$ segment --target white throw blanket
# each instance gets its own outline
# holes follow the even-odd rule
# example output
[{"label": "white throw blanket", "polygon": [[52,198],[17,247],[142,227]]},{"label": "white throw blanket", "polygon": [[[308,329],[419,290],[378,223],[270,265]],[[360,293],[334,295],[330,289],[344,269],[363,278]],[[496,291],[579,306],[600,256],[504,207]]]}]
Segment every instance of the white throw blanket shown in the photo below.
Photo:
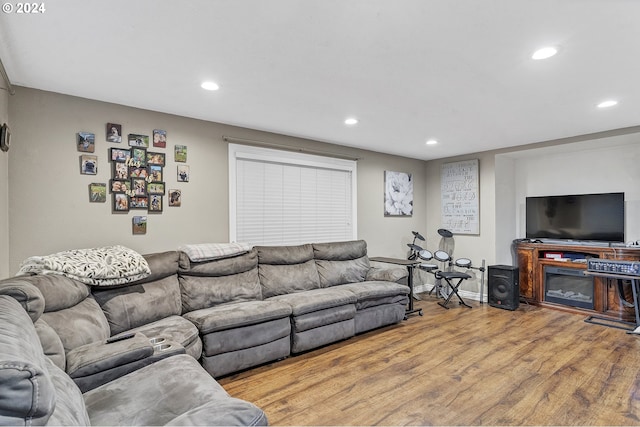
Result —
[{"label": "white throw blanket", "polygon": [[44,256],[32,256],[23,261],[17,275],[36,274],[52,274],[63,275],[89,285],[98,286],[109,286],[120,285],[136,281],[148,276],[151,272],[146,259],[139,253],[122,245],[95,248],[70,250]]},{"label": "white throw blanket", "polygon": [[200,262],[207,261],[235,256],[246,253],[252,249],[252,245],[245,243],[205,243],[201,244],[189,244],[180,246],[178,250],[186,253],[191,261],[196,262]]}]

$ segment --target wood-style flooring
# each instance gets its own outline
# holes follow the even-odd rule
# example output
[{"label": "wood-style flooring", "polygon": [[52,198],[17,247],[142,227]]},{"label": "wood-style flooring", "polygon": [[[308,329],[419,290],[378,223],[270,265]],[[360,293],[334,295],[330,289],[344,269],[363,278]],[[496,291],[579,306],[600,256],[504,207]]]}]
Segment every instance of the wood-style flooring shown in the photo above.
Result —
[{"label": "wood-style flooring", "polygon": [[622,330],[583,322],[587,316],[521,304],[517,311],[508,311],[467,300],[473,308],[465,308],[452,301],[449,311],[439,306],[435,298],[424,296],[415,305],[424,309],[424,316],[413,315],[400,324],[375,330],[351,339],[224,378],[218,380],[232,396],[253,402],[265,411],[271,425],[640,425],[640,336],[627,334]]}]

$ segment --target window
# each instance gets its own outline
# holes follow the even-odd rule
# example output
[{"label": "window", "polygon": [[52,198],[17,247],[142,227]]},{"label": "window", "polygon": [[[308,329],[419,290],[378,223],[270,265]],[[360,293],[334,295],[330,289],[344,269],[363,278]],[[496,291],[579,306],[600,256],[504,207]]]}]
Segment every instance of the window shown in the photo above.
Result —
[{"label": "window", "polygon": [[293,245],[307,243],[351,240],[356,239],[356,161],[236,144],[229,144],[230,202],[230,241],[245,242],[257,245]]}]

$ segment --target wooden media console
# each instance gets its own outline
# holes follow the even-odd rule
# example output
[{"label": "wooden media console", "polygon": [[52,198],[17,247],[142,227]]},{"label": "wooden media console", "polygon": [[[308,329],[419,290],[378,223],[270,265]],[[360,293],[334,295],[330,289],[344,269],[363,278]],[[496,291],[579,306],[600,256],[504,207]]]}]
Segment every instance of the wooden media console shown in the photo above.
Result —
[{"label": "wooden media console", "polygon": [[[533,304],[577,313],[594,314],[615,320],[621,320],[635,322],[634,316],[633,299],[630,283],[611,278],[587,276],[583,274],[587,267],[586,259],[594,257],[604,259],[640,261],[640,247],[617,247],[606,245],[598,246],[591,244],[566,244],[519,242],[516,246],[519,271],[519,279],[520,297]],[[565,293],[581,297],[573,303],[570,299],[564,304],[561,299],[550,296],[549,289],[545,289],[545,281],[550,272],[566,272],[570,289],[573,282],[579,282],[581,275],[585,277],[584,284],[593,282],[592,295],[586,296],[573,290]],[[562,290],[552,290],[557,292],[562,296]]]}]

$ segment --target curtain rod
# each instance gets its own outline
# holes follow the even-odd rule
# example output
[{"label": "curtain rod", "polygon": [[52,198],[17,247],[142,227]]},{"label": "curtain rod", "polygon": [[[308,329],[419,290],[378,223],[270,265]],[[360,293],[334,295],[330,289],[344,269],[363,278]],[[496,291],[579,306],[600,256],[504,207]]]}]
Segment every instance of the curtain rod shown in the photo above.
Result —
[{"label": "curtain rod", "polygon": [[0,60],[0,74],[2,74],[2,76],[7,85],[7,89],[10,95],[14,95],[15,91],[8,76],[1,59]]},{"label": "curtain rod", "polygon": [[223,136],[224,142],[239,143],[247,145],[262,146],[283,149],[302,153],[320,155],[337,158],[348,160],[357,161],[361,159],[360,157],[354,157],[346,154],[334,153],[325,151],[308,149],[304,148],[296,147],[284,144],[273,143],[261,141],[227,136]]}]

